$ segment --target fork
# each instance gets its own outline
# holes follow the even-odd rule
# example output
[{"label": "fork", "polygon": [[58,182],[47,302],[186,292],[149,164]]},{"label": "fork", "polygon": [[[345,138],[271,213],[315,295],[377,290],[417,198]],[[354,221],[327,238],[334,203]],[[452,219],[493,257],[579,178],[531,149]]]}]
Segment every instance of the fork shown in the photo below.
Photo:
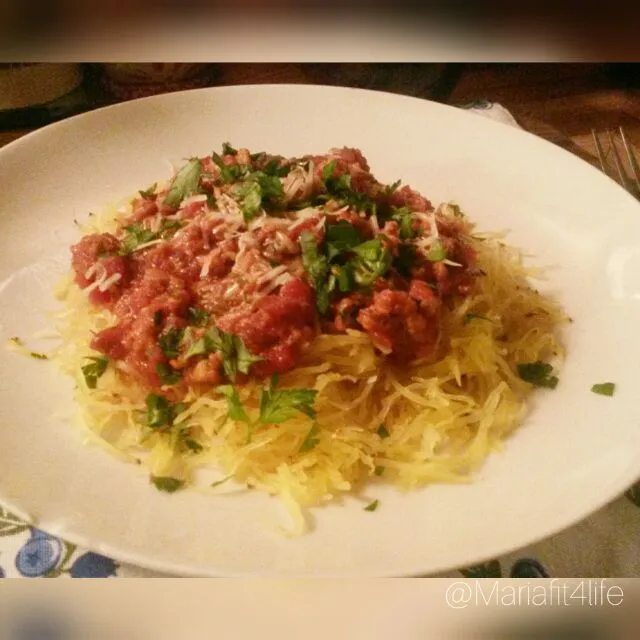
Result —
[{"label": "fork", "polygon": [[[619,135],[627,158],[628,168],[625,168],[625,164],[618,150],[614,135],[610,129],[606,129],[606,135],[608,142],[608,153],[605,153],[601,138],[593,129],[592,134],[602,171],[608,176],[617,181],[629,192],[638,199],[640,199],[640,168],[633,149],[624,131],[623,127],[619,127]],[[615,171],[608,165],[607,159],[607,154],[610,154]]]}]

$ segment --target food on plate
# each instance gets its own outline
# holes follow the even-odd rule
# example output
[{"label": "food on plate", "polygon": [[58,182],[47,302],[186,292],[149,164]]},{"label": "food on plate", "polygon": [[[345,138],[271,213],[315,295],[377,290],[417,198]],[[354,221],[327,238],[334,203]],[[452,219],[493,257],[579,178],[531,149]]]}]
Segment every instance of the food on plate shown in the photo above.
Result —
[{"label": "food on plate", "polygon": [[[167,183],[143,188],[124,208],[90,216],[81,239],[71,247],[71,271],[58,290],[66,306],[58,318],[63,345],[54,358],[76,379],[81,420],[93,436],[113,453],[145,466],[156,488],[170,493],[188,485],[218,491],[226,479],[281,497],[290,508],[299,532],[304,528],[303,509],[375,482],[387,482],[405,490],[436,482],[465,482],[521,423],[534,387],[554,388],[558,382],[554,369],[562,359],[561,327],[567,318],[557,302],[534,289],[520,252],[495,234],[480,234],[459,206],[445,203],[437,207],[409,185],[380,183],[360,150],[348,148],[294,158],[224,146],[220,153],[188,159]],[[217,469],[218,477],[206,479],[206,469]],[[369,500],[368,511],[385,507]]]}]

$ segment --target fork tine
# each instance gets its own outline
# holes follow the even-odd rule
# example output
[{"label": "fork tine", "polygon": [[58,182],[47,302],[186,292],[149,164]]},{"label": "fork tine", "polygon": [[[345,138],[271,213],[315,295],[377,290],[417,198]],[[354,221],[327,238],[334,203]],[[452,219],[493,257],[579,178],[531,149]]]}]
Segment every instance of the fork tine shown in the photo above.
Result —
[{"label": "fork tine", "polygon": [[621,126],[619,129],[620,134],[629,162],[629,163],[637,191],[640,193],[640,168],[636,159],[633,149],[629,143],[623,128]]},{"label": "fork tine", "polygon": [[617,150],[613,136],[611,130],[607,130],[607,134],[609,139],[611,151],[612,153],[614,164],[618,173],[619,178],[622,185],[627,191],[631,191],[631,186],[624,170],[622,162]]},{"label": "fork tine", "polygon": [[602,171],[607,175],[610,176],[610,174],[608,170],[604,152],[598,136],[595,130],[592,128],[592,134],[597,152]]}]

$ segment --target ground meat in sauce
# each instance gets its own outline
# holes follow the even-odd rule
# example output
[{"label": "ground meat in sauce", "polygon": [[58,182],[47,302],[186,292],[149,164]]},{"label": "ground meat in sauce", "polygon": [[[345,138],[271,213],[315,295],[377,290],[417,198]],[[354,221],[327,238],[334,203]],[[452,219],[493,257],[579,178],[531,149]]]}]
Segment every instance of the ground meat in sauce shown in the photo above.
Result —
[{"label": "ground meat in sauce", "polygon": [[[187,198],[179,208],[163,204],[167,189],[133,200],[133,209],[117,234],[95,234],[86,236],[71,249],[75,282],[82,288],[90,288],[89,302],[112,311],[117,323],[94,336],[90,347],[119,362],[122,369],[152,391],[179,398],[188,386],[209,387],[224,383],[223,356],[216,351],[187,356],[185,351],[211,327],[238,337],[257,361],[250,365],[250,376],[261,378],[293,369],[319,329],[332,334],[354,329],[367,332],[380,353],[402,360],[434,355],[441,339],[440,313],[444,299],[468,294],[478,273],[474,254],[465,241],[466,221],[438,215],[438,234],[449,263],[429,260],[423,250],[413,248],[409,265],[396,264],[407,244],[397,221],[384,218],[396,207],[407,207],[423,216],[412,219],[412,229],[419,238],[431,236],[431,202],[406,185],[392,192],[376,180],[359,149],[332,149],[329,154],[289,160],[267,154],[252,157],[246,149],[221,156],[221,162],[242,174],[273,169],[273,159],[279,167],[298,166],[288,183],[285,170],[279,179],[287,191],[284,209],[258,217],[260,225],[242,219],[241,202],[228,201],[236,194],[234,185],[221,180],[221,170],[212,157],[200,159],[203,172],[198,185],[205,194]],[[393,258],[388,270],[370,284],[351,291],[334,290],[327,315],[317,313],[315,281],[305,270],[300,238],[311,236],[321,248],[325,238],[325,224],[340,222],[355,226],[363,242],[381,236],[383,249]],[[314,202],[307,218],[297,223],[296,209],[310,206],[308,201],[324,193],[323,171],[332,162],[334,179],[349,174],[352,193],[369,198],[378,208],[378,217],[371,219],[374,207],[365,212],[335,196]],[[123,250],[127,224],[142,227],[153,240],[129,251]],[[161,374],[164,369],[176,372],[179,380],[168,385]],[[195,328],[191,314],[194,309],[200,310],[205,323]],[[227,198],[224,210],[215,207],[217,198]],[[303,189],[298,187],[301,173],[306,176]]]},{"label": "ground meat in sauce", "polygon": [[406,292],[388,289],[374,294],[372,303],[358,313],[357,320],[369,334],[375,346],[386,354],[392,354],[396,359],[403,360],[426,357],[434,352],[440,331],[437,315],[426,313],[420,308],[419,303]]}]

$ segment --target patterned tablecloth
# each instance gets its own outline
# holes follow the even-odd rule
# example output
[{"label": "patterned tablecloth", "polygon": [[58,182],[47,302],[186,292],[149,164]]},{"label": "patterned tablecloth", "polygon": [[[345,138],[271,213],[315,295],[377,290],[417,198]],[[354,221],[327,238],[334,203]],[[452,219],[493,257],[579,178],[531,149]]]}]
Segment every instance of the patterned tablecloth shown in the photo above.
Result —
[{"label": "patterned tablecloth", "polygon": [[[595,514],[575,526],[539,543],[481,565],[457,570],[443,575],[454,577],[550,577],[603,578],[640,577],[640,482],[623,496]],[[24,523],[0,506],[0,577],[49,577],[94,578],[117,577],[162,577],[162,575],[145,569],[120,563],[57,538]],[[481,116],[500,121],[512,126],[519,126],[511,114],[501,105],[484,101],[462,106]]]}]

